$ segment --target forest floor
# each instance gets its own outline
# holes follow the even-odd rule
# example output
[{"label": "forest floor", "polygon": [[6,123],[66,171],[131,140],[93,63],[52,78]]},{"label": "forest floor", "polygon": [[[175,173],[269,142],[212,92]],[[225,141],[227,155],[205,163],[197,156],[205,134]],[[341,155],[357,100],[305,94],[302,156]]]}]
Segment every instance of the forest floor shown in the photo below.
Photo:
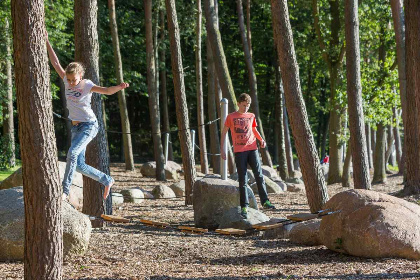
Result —
[{"label": "forest floor", "polygon": [[[259,234],[239,237],[217,235],[213,233],[202,235],[187,234],[174,229],[159,229],[142,225],[139,219],[147,219],[169,223],[173,225],[193,225],[193,213],[192,206],[185,206],[182,198],[170,200],[146,200],[141,204],[126,203],[114,207],[114,214],[132,219],[129,224],[109,224],[105,228],[93,230],[88,251],[85,256],[75,257],[64,262],[64,279],[113,279],[120,280],[143,279],[204,279],[208,280],[225,279],[231,280],[238,279],[244,280],[253,279],[420,279],[420,261],[392,258],[369,259],[349,256],[331,251],[324,246],[307,247],[295,245],[285,239],[265,240]],[[277,209],[264,212],[270,217],[283,218],[290,214],[309,211],[305,194],[286,192],[281,194],[270,195],[270,200],[276,205]],[[127,188],[139,187],[149,190],[160,183],[153,179],[141,177],[138,165],[135,172],[125,172],[122,164],[112,164],[111,173],[118,182],[113,190],[117,192]],[[0,264],[0,279],[23,279],[23,262],[4,263]],[[392,194],[402,189],[402,176],[390,175],[386,184],[374,185],[372,190]],[[344,190],[340,184],[328,186],[329,197]],[[419,196],[404,198],[413,202],[419,201]],[[169,181],[164,183],[168,185],[174,183]]]}]

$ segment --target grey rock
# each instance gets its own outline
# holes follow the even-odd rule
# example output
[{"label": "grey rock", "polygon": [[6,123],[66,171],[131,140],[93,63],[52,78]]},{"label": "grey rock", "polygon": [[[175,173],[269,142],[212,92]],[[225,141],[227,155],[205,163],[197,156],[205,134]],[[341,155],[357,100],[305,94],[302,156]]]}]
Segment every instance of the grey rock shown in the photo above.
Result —
[{"label": "grey rock", "polygon": [[119,205],[123,203],[124,203],[124,198],[122,194],[118,193],[112,192],[112,205]]},{"label": "grey rock", "polygon": [[181,181],[175,183],[169,186],[173,191],[175,193],[176,197],[181,197],[185,196],[185,180],[181,180]]},{"label": "grey rock", "polygon": [[241,209],[239,205],[230,209],[225,212],[218,220],[219,224],[219,228],[223,229],[224,228],[228,228],[245,229],[243,230],[252,229],[253,225],[269,221],[270,219],[263,213],[257,210],[252,208],[248,208],[248,212],[247,219],[245,219],[240,215]]},{"label": "grey rock", "polygon": [[321,221],[320,219],[315,219],[309,221],[298,223],[294,226],[290,232],[289,237],[290,241],[297,244],[309,246],[315,246],[322,245],[319,234],[319,230]]},{"label": "grey rock", "polygon": [[262,165],[261,167],[263,175],[270,178],[270,179],[277,178],[278,176],[278,175],[277,171],[273,168],[269,166],[265,165]]},{"label": "grey rock", "polygon": [[[166,179],[171,179],[178,180],[179,177],[177,173],[181,171],[181,166],[175,162],[169,161],[165,164],[165,167],[164,167]],[[156,162],[152,161],[154,162],[148,162],[142,165],[140,172],[145,177],[156,177]]]},{"label": "grey rock", "polygon": [[121,190],[121,194],[123,195],[124,201],[124,202],[133,203],[142,203],[144,200],[144,193],[138,188],[130,188],[132,189]]},{"label": "grey rock", "polygon": [[163,185],[158,185],[160,186],[156,186],[153,190],[152,193],[155,199],[156,198],[175,198],[176,196],[173,190],[167,186]]},{"label": "grey rock", "polygon": [[[264,175],[264,179],[266,186],[267,193],[279,193],[283,192],[283,191],[280,186],[269,178],[265,176]],[[254,183],[250,186],[256,195],[258,192],[258,188],[257,183]]]}]

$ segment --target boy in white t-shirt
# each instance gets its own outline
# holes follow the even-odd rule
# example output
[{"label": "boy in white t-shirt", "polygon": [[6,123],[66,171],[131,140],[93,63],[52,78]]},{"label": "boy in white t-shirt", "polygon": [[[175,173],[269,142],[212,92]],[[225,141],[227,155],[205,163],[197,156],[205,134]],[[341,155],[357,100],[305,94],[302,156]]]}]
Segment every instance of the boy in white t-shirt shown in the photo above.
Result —
[{"label": "boy in white t-shirt", "polygon": [[111,188],[115,181],[112,177],[90,166],[85,163],[85,153],[87,145],[96,135],[98,131],[98,123],[95,115],[91,107],[91,102],[92,92],[96,92],[102,94],[111,95],[129,86],[126,82],[119,85],[110,87],[101,87],[94,84],[91,80],[83,79],[84,69],[82,65],[77,62],[73,62],[68,65],[64,71],[48,39],[47,34],[47,48],[49,57],[54,68],[63,80],[65,87],[66,104],[69,111],[69,117],[72,121],[71,138],[71,144],[67,156],[67,164],[62,184],[63,186],[63,192],[62,199],[67,201],[75,170],[76,170],[84,175],[97,181],[105,186],[104,190],[103,199],[108,197]]}]

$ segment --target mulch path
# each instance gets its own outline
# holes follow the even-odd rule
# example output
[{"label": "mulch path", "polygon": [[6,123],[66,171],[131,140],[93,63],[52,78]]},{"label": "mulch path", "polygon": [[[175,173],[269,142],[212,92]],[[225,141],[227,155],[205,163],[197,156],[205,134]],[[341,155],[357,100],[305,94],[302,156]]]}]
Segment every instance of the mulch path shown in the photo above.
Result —
[{"label": "mulch path", "polygon": [[[183,224],[193,225],[193,213],[192,206],[185,206],[182,198],[170,200],[146,200],[141,204],[125,203],[114,208],[114,214],[132,219],[129,224],[109,224],[105,228],[93,230],[88,251],[85,256],[75,257],[64,262],[64,279],[115,279],[119,280],[140,279],[247,279],[420,279],[420,261],[415,261],[393,258],[369,259],[349,256],[331,251],[324,246],[307,247],[295,245],[284,239],[266,240],[258,234],[238,237],[213,234],[195,235],[181,232],[172,228],[160,229],[142,225],[138,220],[147,219],[169,223],[173,226]],[[276,205],[277,209],[264,212],[271,217],[282,218],[290,214],[309,211],[305,193],[284,193],[270,196],[270,200]],[[117,182],[114,191],[135,187],[152,190],[154,186],[161,184],[152,179],[142,177],[137,166],[136,172],[125,172],[122,164],[112,164],[111,172]],[[23,262],[0,263],[0,279],[23,279]],[[387,183],[373,186],[373,190],[392,194],[402,189],[402,177],[390,175]],[[345,190],[338,184],[328,186],[330,197],[336,193]],[[415,203],[420,199],[417,195],[405,198]],[[174,182],[164,182],[168,185]]]}]

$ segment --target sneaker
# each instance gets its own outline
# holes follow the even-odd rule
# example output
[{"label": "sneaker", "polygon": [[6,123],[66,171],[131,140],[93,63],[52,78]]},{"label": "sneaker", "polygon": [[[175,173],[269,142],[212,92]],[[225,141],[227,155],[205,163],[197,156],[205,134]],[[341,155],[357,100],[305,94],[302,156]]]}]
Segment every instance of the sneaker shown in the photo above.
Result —
[{"label": "sneaker", "polygon": [[240,215],[245,219],[247,219],[248,209],[248,207],[243,207],[242,206]]},{"label": "sneaker", "polygon": [[271,204],[272,203],[268,200],[266,200],[263,205],[263,208],[266,209],[275,209],[275,206]]}]

